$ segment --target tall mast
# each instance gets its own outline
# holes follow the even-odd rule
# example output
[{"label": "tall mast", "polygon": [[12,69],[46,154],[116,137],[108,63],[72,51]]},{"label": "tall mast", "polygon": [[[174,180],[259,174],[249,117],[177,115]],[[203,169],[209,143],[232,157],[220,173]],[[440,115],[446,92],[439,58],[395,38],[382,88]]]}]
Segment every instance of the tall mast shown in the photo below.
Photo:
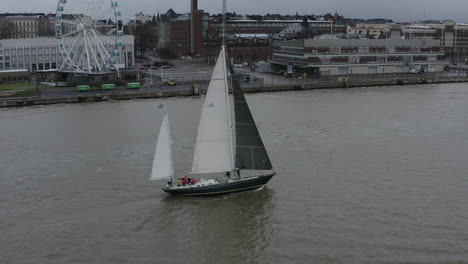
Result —
[{"label": "tall mast", "polygon": [[227,54],[225,45],[226,33],[226,12],[227,8],[226,4],[226,0],[223,0],[223,38],[222,53],[223,59],[224,75],[224,79],[226,90],[226,97],[227,113],[228,127],[229,133],[231,161],[231,169],[234,169],[235,164],[234,157],[234,151],[232,131],[231,116],[230,110],[229,89],[228,81],[227,62],[227,58],[226,60]]},{"label": "tall mast", "polygon": [[170,162],[171,174],[172,184],[175,184],[174,168],[173,166],[172,149],[172,137],[169,135],[171,135],[170,130],[169,117],[167,109],[165,105],[163,105],[165,112],[165,116],[166,114],[168,124],[167,125],[167,130],[169,137],[169,141],[170,149],[169,147]]},{"label": "tall mast", "polygon": [[223,5],[222,9],[223,15],[223,46],[225,46],[226,30],[226,0],[223,0]]},{"label": "tall mast", "polygon": [[231,168],[233,169],[235,168],[234,159],[234,149],[233,144],[234,144],[233,140],[232,131],[231,116],[230,109],[229,90],[228,79],[227,66],[227,62],[226,58],[227,54],[226,53],[225,47],[223,44],[222,49],[223,62],[224,72],[224,80],[226,92],[226,97],[227,113],[228,127],[229,133],[230,147]]}]

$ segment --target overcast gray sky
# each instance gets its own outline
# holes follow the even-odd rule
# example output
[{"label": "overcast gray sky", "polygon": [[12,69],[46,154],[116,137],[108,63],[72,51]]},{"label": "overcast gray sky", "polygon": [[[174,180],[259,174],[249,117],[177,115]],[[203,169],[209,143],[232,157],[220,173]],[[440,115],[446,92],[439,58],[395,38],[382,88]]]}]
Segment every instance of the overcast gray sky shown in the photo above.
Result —
[{"label": "overcast gray sky", "polygon": [[[452,19],[458,22],[468,22],[468,0],[351,0],[232,0],[228,0],[228,10],[243,14],[261,14],[272,13],[293,14],[297,11],[301,14],[321,14],[338,11],[348,18],[370,18],[383,17],[392,19],[396,21],[411,21],[423,19]],[[125,17],[128,18],[141,11],[150,14],[167,11],[169,8],[173,8],[177,13],[188,12],[190,5],[190,0],[120,0]],[[1,7],[0,12],[54,12],[57,4],[58,0],[0,0]],[[199,8],[207,11],[211,13],[220,13],[222,0],[199,0]],[[96,0],[78,0],[81,1],[98,1]]]}]

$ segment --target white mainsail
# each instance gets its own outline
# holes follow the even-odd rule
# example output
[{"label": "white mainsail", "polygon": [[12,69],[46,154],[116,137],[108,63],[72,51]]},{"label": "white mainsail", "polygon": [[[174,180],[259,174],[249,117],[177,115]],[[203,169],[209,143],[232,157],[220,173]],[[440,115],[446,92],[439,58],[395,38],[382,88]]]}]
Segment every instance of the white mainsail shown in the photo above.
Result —
[{"label": "white mainsail", "polygon": [[192,167],[192,174],[213,173],[225,172],[233,170],[233,161],[232,138],[231,132],[227,80],[225,51],[223,47],[215,66],[204,103],[201,115],[196,142]]},{"label": "white mainsail", "polygon": [[158,138],[154,157],[151,178],[149,179],[154,180],[168,179],[173,177],[172,152],[171,147],[170,129],[167,110],[166,112],[160,129]]}]

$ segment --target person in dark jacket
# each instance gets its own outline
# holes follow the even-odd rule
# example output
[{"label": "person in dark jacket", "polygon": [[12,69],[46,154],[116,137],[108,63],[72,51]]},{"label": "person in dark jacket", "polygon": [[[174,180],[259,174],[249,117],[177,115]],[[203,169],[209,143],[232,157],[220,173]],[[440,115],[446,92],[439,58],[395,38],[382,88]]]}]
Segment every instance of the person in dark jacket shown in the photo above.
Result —
[{"label": "person in dark jacket", "polygon": [[241,175],[240,177],[240,170],[241,169],[237,168],[235,170],[237,178],[240,179]]}]

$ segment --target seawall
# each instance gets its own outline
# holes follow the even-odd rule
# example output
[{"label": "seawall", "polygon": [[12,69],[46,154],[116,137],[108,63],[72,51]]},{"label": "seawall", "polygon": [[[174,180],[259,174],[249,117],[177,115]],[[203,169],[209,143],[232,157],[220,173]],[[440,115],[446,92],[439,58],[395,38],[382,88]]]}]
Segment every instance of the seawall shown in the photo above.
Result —
[{"label": "seawall", "polygon": [[[435,78],[399,79],[359,80],[351,80],[347,83],[343,81],[331,81],[299,84],[277,85],[243,85],[242,88],[245,93],[271,92],[282,91],[307,90],[318,89],[350,88],[357,87],[382,86],[403,85],[429,84],[434,83],[453,83],[468,82],[468,77],[439,77]],[[45,96],[39,97],[13,98],[0,98],[0,107],[17,107],[37,105],[44,105],[70,103],[96,102],[112,100],[121,100],[142,99],[187,96],[193,96],[192,91],[186,91],[178,90],[176,91],[166,90],[161,92],[144,92],[122,93],[117,93],[102,95],[97,94],[93,95],[82,95],[78,93],[74,96],[60,97],[55,97],[49,98]]]}]

